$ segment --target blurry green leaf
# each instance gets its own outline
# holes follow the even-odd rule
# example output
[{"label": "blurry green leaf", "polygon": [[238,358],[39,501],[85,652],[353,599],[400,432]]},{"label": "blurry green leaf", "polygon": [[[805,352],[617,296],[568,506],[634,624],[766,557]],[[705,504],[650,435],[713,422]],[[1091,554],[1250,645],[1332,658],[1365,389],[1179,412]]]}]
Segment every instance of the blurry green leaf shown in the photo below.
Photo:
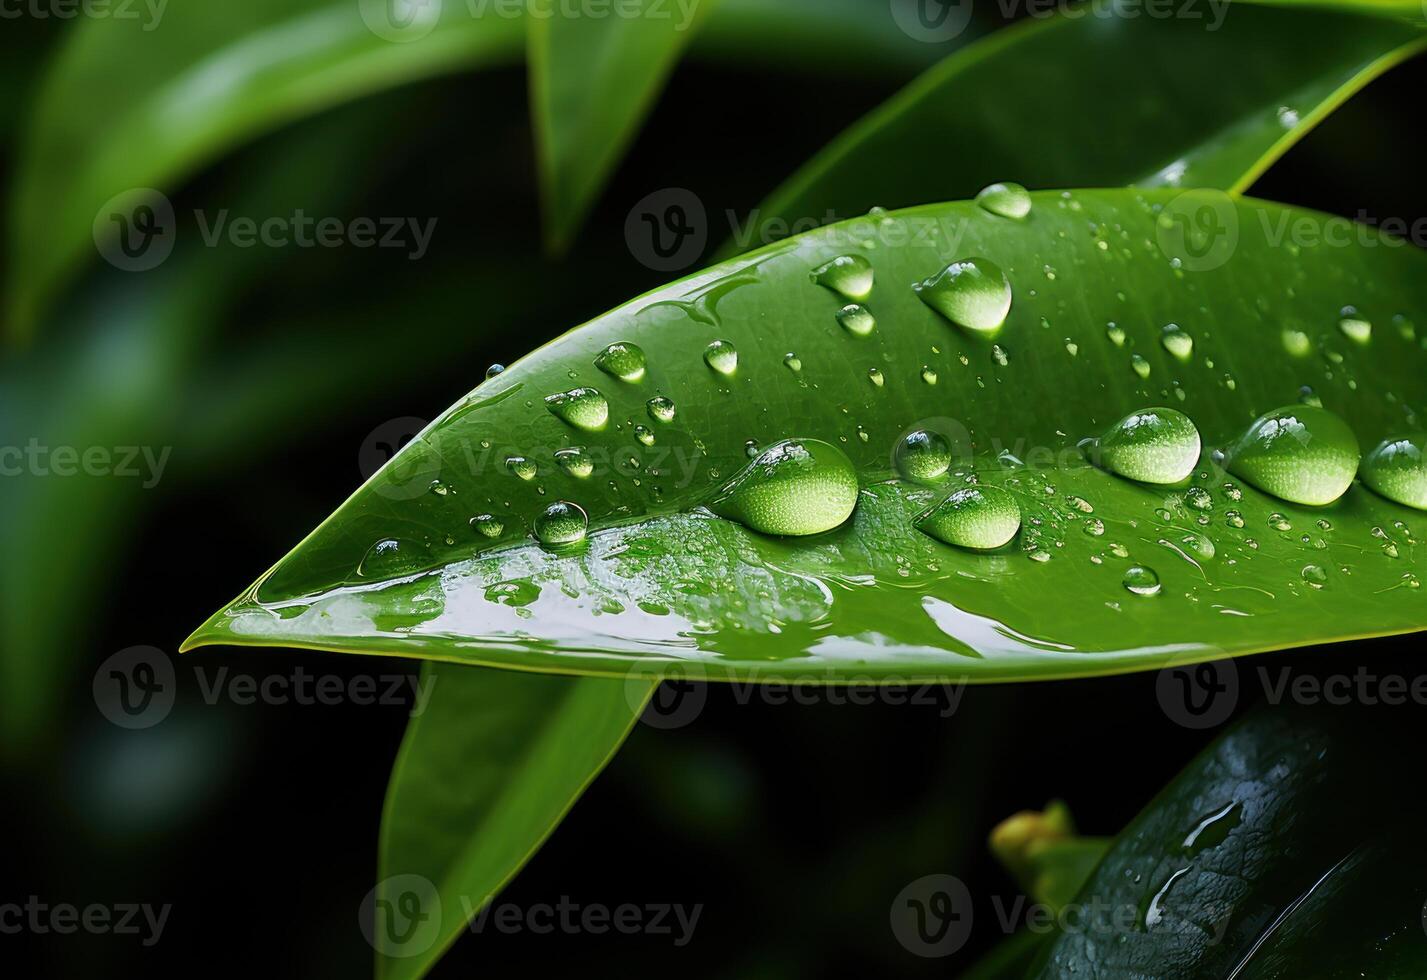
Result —
[{"label": "blurry green leaf", "polygon": [[[81,261],[103,206],[118,194],[145,187],[163,188],[242,141],[282,123],[371,92],[469,65],[518,61],[525,26],[519,17],[472,17],[464,3],[412,5],[408,21],[388,5],[412,0],[257,0],[217,4],[191,0],[170,0],[159,14],[134,18],[88,18],[76,26],[39,96],[17,178],[9,229],[14,261],[7,300],[11,329],[25,333],[63,278]],[[441,9],[439,24],[422,19]]]},{"label": "blurry green leaf", "polygon": [[1076,975],[1199,978],[1414,978],[1427,972],[1420,882],[1401,869],[1419,866],[1424,855],[1421,834],[1404,809],[1413,797],[1417,766],[1400,751],[1407,731],[1381,714],[1324,704],[1311,710],[1287,706],[1262,709],[1226,733],[1189,766],[1122,833],[1075,900],[1074,926],[1053,937],[1029,976],[1055,978]]},{"label": "blurry green leaf", "polygon": [[[86,651],[118,570],[126,567],[120,550],[136,531],[145,500],[165,493],[178,471],[199,469],[194,458],[212,450],[184,440],[188,404],[181,395],[238,294],[283,255],[271,249],[201,248],[192,235],[163,265],[140,274],[95,279],[63,320],[33,348],[0,361],[0,446],[20,449],[20,458],[5,457],[7,472],[0,480],[0,531],[10,559],[0,567],[0,744],[19,755],[54,719],[67,676]],[[321,211],[360,185],[330,179],[331,155],[360,155],[391,132],[386,113],[370,113],[315,125],[276,144],[260,162],[246,169],[229,198],[239,212],[267,214],[290,212],[294,203]],[[79,462],[56,464],[55,452],[79,455]],[[80,466],[85,452],[102,454],[95,466]],[[92,616],[64,615],[69,605],[84,606]]]},{"label": "blurry green leaf", "polygon": [[[969,197],[992,181],[1013,180],[1033,188],[1118,185],[1213,187],[1240,192],[1345,99],[1427,45],[1420,27],[1366,14],[1205,3],[1194,19],[1115,16],[1113,0],[1099,0],[1092,7],[1012,27],[949,57],[843,134],[773,193],[733,244],[741,251],[783,236],[792,223],[850,217],[876,206],[892,208]],[[1232,79],[1216,82],[1204,74],[1210,65],[1232,66]]]},{"label": "blurry green leaf", "polygon": [[[1326,509],[1286,503],[1222,473],[1209,451],[1235,442],[1257,414],[1310,396],[1349,421],[1364,449],[1423,424],[1427,357],[1413,323],[1427,320],[1423,255],[1344,220],[1225,195],[1116,190],[1037,194],[1024,221],[996,216],[972,203],[937,205],[820,229],[655,290],[540,349],[455,404],[289,555],[187,642],[308,647],[612,676],[679,665],[715,677],[1027,679],[1095,674],[1423,628],[1421,514],[1356,486]],[[774,538],[702,511],[757,452],[788,440],[817,440],[846,454],[862,488],[849,523],[812,538]],[[1090,465],[1075,446],[1140,408],[1167,403],[1190,416],[1204,441],[1191,488],[1137,484]],[[1019,541],[990,555],[951,547],[914,528],[913,518],[972,474],[1012,495],[1023,516]],[[951,326],[910,288],[965,256],[991,256],[1006,272],[1015,301],[996,339]],[[838,324],[846,298],[813,281],[809,273],[848,251],[864,258],[876,284],[865,301],[877,324],[866,336]],[[945,442],[951,472],[932,487],[891,479],[896,448],[918,430]],[[572,555],[530,542],[558,500],[588,512],[592,534]],[[641,347],[646,369],[623,380],[595,366],[614,343]],[[1375,325],[1366,343],[1340,332],[1340,311],[1350,304]],[[737,369],[724,375],[701,356],[714,340],[737,347]],[[781,520],[823,514],[816,494],[779,511]]]},{"label": "blurry green leaf", "polygon": [[532,856],[625,739],[652,691],[650,682],[561,677],[430,663],[423,666],[422,687],[429,699],[422,713],[413,716],[392,776],[383,821],[379,884],[374,892],[378,980],[414,980],[424,975],[467,925]]},{"label": "blurry green leaf", "polygon": [[695,30],[714,4],[714,0],[697,0],[690,4],[676,4],[668,0],[635,0],[601,16],[559,4],[558,0],[534,0],[529,27],[529,62],[532,115],[537,140],[546,213],[547,238],[556,249],[565,248],[651,107]]}]

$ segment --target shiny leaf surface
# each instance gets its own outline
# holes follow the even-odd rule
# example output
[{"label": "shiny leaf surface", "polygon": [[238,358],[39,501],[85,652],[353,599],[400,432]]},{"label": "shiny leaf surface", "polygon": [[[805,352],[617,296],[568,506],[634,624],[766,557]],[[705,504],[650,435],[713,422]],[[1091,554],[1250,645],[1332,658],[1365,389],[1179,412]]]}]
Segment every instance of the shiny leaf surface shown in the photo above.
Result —
[{"label": "shiny leaf surface", "polygon": [[[724,264],[633,301],[544,347],[455,404],[285,559],[188,642],[300,646],[606,675],[681,665],[718,677],[956,677],[975,681],[1108,673],[1302,644],[1422,629],[1421,512],[1391,503],[1357,484],[1328,508],[1287,504],[1218,469],[1212,450],[1235,443],[1258,414],[1309,398],[1348,420],[1361,447],[1422,424],[1426,351],[1413,323],[1427,319],[1422,255],[1341,220],[1256,202],[1152,191],[1040,193],[1024,222],[997,217],[972,204],[938,205],[823,229]],[[848,454],[862,489],[851,521],[821,536],[773,538],[701,510],[749,460],[749,448],[816,439]],[[1204,453],[1189,486],[1156,488],[1093,467],[1076,445],[1143,406],[1172,404],[1198,426]],[[994,339],[950,325],[910,288],[956,258],[993,255],[1016,294],[1007,323]],[[916,529],[913,518],[971,477],[1016,499],[1024,521],[1015,542],[991,553],[951,547]],[[851,250],[867,259],[876,282],[867,301],[879,324],[867,337],[852,336],[834,317],[847,299],[812,281],[810,271]],[[893,479],[898,448],[910,432],[938,433],[951,449],[950,471],[928,486]],[[573,552],[547,550],[530,539],[540,516],[557,501],[572,501],[590,517],[590,538]],[[547,397],[594,387],[609,407],[603,430],[581,430],[551,412]],[[649,366],[640,381],[620,381],[594,367],[595,356],[613,342],[638,344]],[[1348,303],[1377,324],[1367,344],[1344,337],[1337,321]],[[713,340],[731,341],[739,356],[732,376],[711,369],[701,354]],[[1163,343],[1170,323],[1194,338],[1191,357]],[[594,465],[588,477],[562,465],[573,448]],[[1201,242],[1177,216],[1220,231]],[[1356,244],[1323,243],[1345,231]]]}]

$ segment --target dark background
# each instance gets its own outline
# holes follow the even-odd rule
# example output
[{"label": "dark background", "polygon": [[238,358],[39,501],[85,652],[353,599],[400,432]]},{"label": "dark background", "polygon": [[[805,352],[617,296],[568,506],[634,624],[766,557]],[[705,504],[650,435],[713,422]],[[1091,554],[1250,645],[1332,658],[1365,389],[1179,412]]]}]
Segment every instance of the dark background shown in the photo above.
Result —
[{"label": "dark background", "polygon": [[[162,941],[148,950],[127,936],[0,936],[0,969],[8,976],[367,977],[372,956],[357,926],[357,907],[375,879],[378,824],[388,773],[406,721],[402,707],[205,705],[192,670],[352,676],[414,672],[411,664],[301,652],[204,650],[179,661],[180,702],[162,725],[131,733],[106,723],[90,695],[93,670],[114,651],[139,643],[167,650],[328,514],[360,482],[356,449],[375,426],[397,416],[431,417],[470,388],[482,371],[670,277],[640,266],[623,243],[623,217],[634,201],[663,186],[690,187],[707,203],[718,245],[725,208],[743,213],[826,142],[912,76],[738,69],[699,60],[682,65],[569,257],[542,258],[523,69],[454,76],[367,99],[255,141],[173,191],[178,212],[224,205],[262,163],[305,135],[372,125],[382,134],[373,153],[333,164],[351,214],[440,216],[431,256],[419,264],[382,251],[313,250],[274,261],[223,310],[204,384],[174,394],[174,412],[184,417],[212,410],[205,400],[268,343],[307,352],[319,397],[291,400],[301,424],[276,422],[255,442],[219,447],[219,462],[185,466],[181,442],[165,479],[127,520],[129,546],[102,573],[109,584],[97,602],[51,614],[84,620],[75,673],[43,737],[9,760],[0,783],[0,901],[172,904]],[[1114,834],[1213,736],[1170,721],[1149,675],[970,690],[949,719],[937,707],[739,704],[732,689],[714,686],[698,719],[674,731],[643,725],[499,902],[703,905],[692,943],[677,949],[669,936],[485,934],[461,940],[433,976],[501,975],[512,970],[705,977],[953,976],[1001,938],[990,899],[1013,900],[1017,887],[986,852],[986,833],[1011,812],[1065,798],[1085,833]],[[1420,108],[1427,67],[1420,59],[1373,84],[1273,168],[1253,194],[1341,214],[1419,219],[1427,214]],[[951,960],[919,960],[898,945],[887,924],[892,897],[913,879],[938,871],[961,876],[977,899],[973,940]],[[26,100],[67,25],[0,21],[5,180]],[[1414,675],[1419,641],[1409,638],[1355,644],[1351,662]],[[1248,678],[1256,665],[1323,671],[1348,652],[1341,647],[1275,655],[1240,665],[1246,707],[1260,690]],[[320,387],[333,349],[365,341],[386,352],[327,392]],[[91,267],[66,302],[83,303],[123,284]],[[375,325],[360,323],[351,310],[380,311]]]}]

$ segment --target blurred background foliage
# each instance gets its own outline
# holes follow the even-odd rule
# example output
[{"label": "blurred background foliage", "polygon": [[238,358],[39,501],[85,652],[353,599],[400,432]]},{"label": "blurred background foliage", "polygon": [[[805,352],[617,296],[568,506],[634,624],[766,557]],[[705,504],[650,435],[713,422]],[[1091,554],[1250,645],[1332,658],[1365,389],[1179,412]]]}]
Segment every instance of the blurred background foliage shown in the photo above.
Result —
[{"label": "blurred background foliage", "polygon": [[[365,29],[349,0],[170,1],[159,30],[111,19],[20,16],[0,22],[0,172],[4,177],[5,350],[0,365],[0,445],[172,447],[161,481],[28,475],[0,477],[0,736],[8,849],[0,899],[172,903],[171,923],[154,948],[122,936],[0,937],[5,962],[44,964],[13,975],[118,977],[202,968],[210,976],[363,976],[371,966],[355,910],[372,883],[381,799],[406,716],[400,707],[206,704],[184,660],[177,707],[162,725],[132,733],[105,722],[90,692],[95,670],[113,652],[140,643],[168,650],[359,485],[358,446],[386,420],[431,416],[470,388],[484,371],[669,278],[631,256],[622,231],[630,206],[661,187],[691,188],[710,214],[709,253],[762,198],[839,133],[959,45],[1005,25],[996,5],[978,5],[972,29],[946,44],[909,38],[874,0],[720,0],[598,195],[584,187],[589,217],[558,253],[545,248],[540,160],[527,91],[523,29],[488,36],[459,16],[436,27],[436,44],[391,44]],[[941,707],[740,704],[735,691],[714,686],[697,721],[673,732],[639,726],[624,751],[505,896],[508,901],[703,903],[696,939],[685,949],[651,937],[486,935],[459,943],[433,975],[580,963],[597,974],[675,968],[689,976],[947,975],[947,963],[910,957],[893,939],[882,911],[906,882],[936,870],[956,873],[978,891],[1013,896],[1017,887],[987,856],[984,835],[1004,815],[1063,796],[1086,833],[1115,833],[1204,741],[1158,711],[1151,676],[969,691],[949,718]],[[1353,216],[1424,216],[1420,99],[1427,73],[1418,61],[1376,82],[1297,147],[1251,190],[1258,195]],[[232,214],[437,217],[431,250],[418,262],[399,249],[205,247],[192,215]],[[163,189],[180,217],[176,251],[159,269],[139,275],[115,271],[96,254],[89,226],[112,194],[143,185]],[[201,652],[207,672],[412,673],[412,665],[303,653]],[[229,93],[198,113],[183,101],[207,84]],[[1001,937],[986,920],[958,965]],[[1400,642],[1362,643],[1363,658],[1391,658]],[[1207,68],[1203,85],[1233,84],[1230,68]],[[1105,99],[1133,98],[1133,79]]]}]

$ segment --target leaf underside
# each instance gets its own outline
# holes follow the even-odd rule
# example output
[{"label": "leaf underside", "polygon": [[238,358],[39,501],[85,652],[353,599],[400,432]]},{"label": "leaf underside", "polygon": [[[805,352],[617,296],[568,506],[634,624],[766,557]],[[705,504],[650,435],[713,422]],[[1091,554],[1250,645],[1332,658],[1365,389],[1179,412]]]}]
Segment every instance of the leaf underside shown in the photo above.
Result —
[{"label": "leaf underside", "polygon": [[[1326,216],[1250,201],[1211,200],[1237,232],[1237,246],[1218,268],[1188,272],[1166,246],[1161,211],[1180,200],[1165,190],[1038,193],[1030,217],[1018,223],[965,203],[933,206],[823,229],[724,264],[631,302],[546,346],[457,403],[246,594],[204,626],[188,642],[316,647],[558,672],[616,674],[675,666],[708,678],[791,677],[823,681],[936,677],[983,681],[1090,675],[1422,628],[1420,514],[1356,486],[1327,509],[1287,505],[1217,471],[1207,453],[1234,440],[1257,414],[1298,400],[1304,386],[1351,424],[1365,450],[1390,434],[1418,429],[1427,394],[1426,354],[1411,322],[1427,319],[1427,279],[1420,253],[1354,225],[1351,245],[1297,245],[1328,228]],[[849,524],[812,539],[770,539],[695,509],[747,461],[745,444],[811,437],[840,445],[857,465],[863,492]],[[1025,520],[1019,540],[996,554],[972,553],[944,545],[912,529],[910,518],[953,484],[926,488],[892,480],[891,452],[902,434],[917,426],[943,431],[958,449],[958,471],[1015,493]],[[1132,410],[1162,403],[1195,420],[1207,452],[1193,480],[1212,500],[1208,511],[1190,506],[1184,489],[1137,485],[1090,466],[1074,447]],[[1016,296],[1008,321],[994,341],[954,328],[916,298],[909,286],[965,255],[990,256],[1006,270]],[[845,251],[866,255],[875,269],[873,334],[851,336],[833,320],[844,299],[810,281],[809,270]],[[583,553],[559,557],[530,542],[533,518],[561,498],[581,504],[595,529]],[[579,384],[599,386],[611,404],[605,431],[582,434],[545,411],[541,398]],[[614,341],[636,342],[648,353],[649,373],[637,383],[618,382],[592,367],[594,355]],[[382,540],[397,540],[424,570],[385,581],[359,575],[364,556]],[[710,372],[699,355],[712,339],[731,339],[741,355],[733,378]],[[580,445],[598,460],[593,477],[578,480],[553,465],[554,451]],[[1132,563],[1155,568],[1164,586],[1159,596],[1132,595],[1120,583]],[[1338,332],[1339,311],[1350,303],[1378,326],[1364,345]],[[1181,362],[1159,340],[1171,321],[1195,339],[1192,357]],[[488,511],[504,522],[504,535],[486,545],[467,522]],[[679,406],[672,424],[651,421],[644,402],[662,394]],[[538,477],[523,482],[502,465],[515,453],[537,462]],[[1289,354],[1284,329],[1305,334],[1308,352]],[[655,431],[653,447],[635,440],[635,424]],[[784,353],[798,353],[801,373],[784,366]]]}]

